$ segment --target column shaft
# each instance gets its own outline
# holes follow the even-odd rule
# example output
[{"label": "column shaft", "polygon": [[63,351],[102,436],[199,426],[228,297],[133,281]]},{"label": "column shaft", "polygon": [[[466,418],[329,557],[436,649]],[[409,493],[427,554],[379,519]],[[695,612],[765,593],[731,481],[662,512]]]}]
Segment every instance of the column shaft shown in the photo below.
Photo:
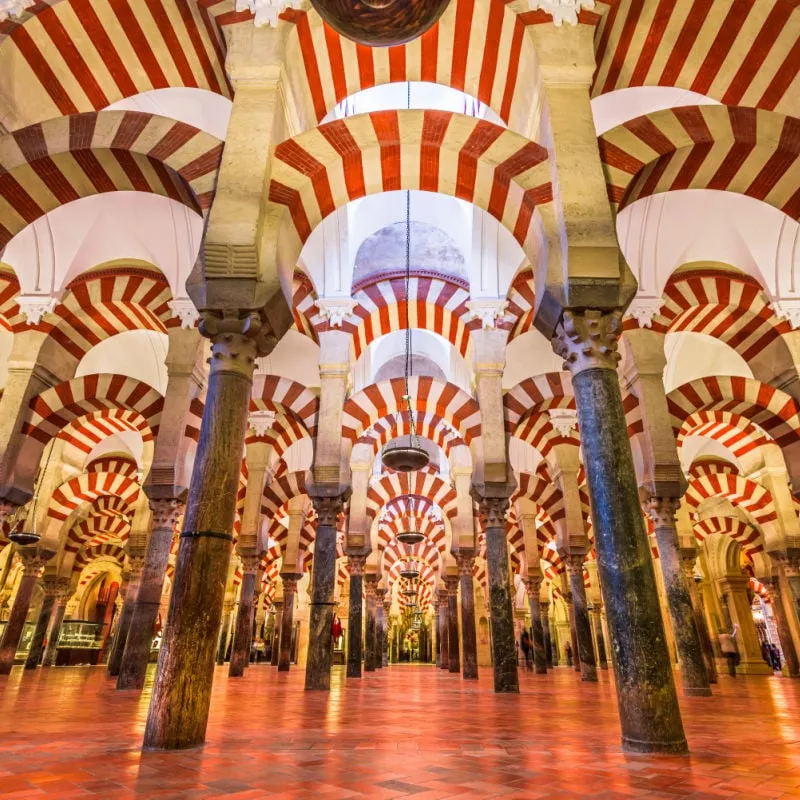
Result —
[{"label": "column shaft", "polygon": [[42,661],[42,667],[50,667],[55,665],[57,653],[57,648],[66,608],[68,597],[66,590],[62,590],[57,595],[49,626],[47,633],[47,640]]},{"label": "column shaft", "polygon": [[376,589],[374,577],[367,579],[365,583],[366,603],[365,644],[365,650],[364,671],[369,672],[375,671],[376,665],[376,597],[375,593]]},{"label": "column shaft", "polygon": [[449,656],[449,601],[447,595],[444,591],[440,591],[439,621],[440,651],[441,656],[439,665],[440,669],[449,670],[450,659]]},{"label": "column shaft", "polygon": [[290,670],[292,651],[292,641],[294,625],[294,612],[298,575],[282,575],[284,598],[284,604],[280,630],[280,646],[278,662],[278,672],[285,672]]},{"label": "column shaft", "polygon": [[549,614],[549,602],[547,603],[540,603],[541,613],[542,629],[544,644],[544,648],[546,663],[548,668],[552,668],[554,663],[553,658],[552,642],[551,638]]},{"label": "column shaft", "polygon": [[594,626],[594,630],[597,648],[597,656],[598,666],[605,671],[608,667],[604,636],[602,622],[602,611],[596,608],[592,614]]},{"label": "column shaft", "polygon": [[477,638],[475,621],[473,572],[474,558],[474,553],[461,550],[457,556],[460,574],[461,606],[462,663],[462,675],[464,679],[474,680],[478,678],[477,651]]},{"label": "column shaft", "polygon": [[780,577],[775,576],[770,579],[762,579],[768,586],[770,590],[773,611],[782,652],[785,660],[787,671],[790,677],[797,677],[800,671],[798,664],[798,658],[792,637],[788,619],[785,611],[780,583]]},{"label": "column shaft", "polygon": [[509,576],[507,544],[504,521],[505,510],[508,504],[508,500],[499,501],[495,498],[486,501],[486,557],[488,569],[491,615],[490,619],[494,677],[494,687],[496,692],[519,692],[511,591]]},{"label": "column shaft", "polygon": [[151,500],[153,527],[148,541],[131,620],[122,656],[117,684],[119,690],[139,690],[143,688],[150,656],[153,632],[158,615],[174,529],[184,505],[173,499]]},{"label": "column shaft", "polygon": [[447,591],[448,613],[448,638],[449,672],[453,673],[457,673],[461,671],[460,664],[458,614],[458,586],[459,580],[454,576],[448,576],[445,580]]},{"label": "column shaft", "polygon": [[383,634],[382,641],[383,645],[382,652],[382,667],[388,667],[389,663],[389,641],[390,619],[390,602],[384,599],[383,608]]},{"label": "column shaft", "polygon": [[107,666],[109,676],[115,677],[119,675],[123,656],[128,635],[132,621],[141,575],[142,563],[141,559],[137,559],[137,563],[129,567],[130,573],[124,594],[123,605],[113,642]]},{"label": "column shaft", "polygon": [[254,599],[258,565],[258,557],[253,555],[248,555],[244,568],[230,660],[229,677],[241,677],[249,664],[252,641],[253,615],[254,611]]},{"label": "column shaft", "polygon": [[363,574],[364,558],[349,556],[350,586],[348,616],[348,632],[347,677],[361,677],[362,671],[362,659],[363,641],[362,637],[363,619]]},{"label": "column shaft", "polygon": [[270,663],[271,666],[278,666],[280,649],[280,639],[282,626],[283,608],[283,601],[277,601],[273,603],[276,609],[275,617],[272,634],[272,643]]},{"label": "column shaft", "polygon": [[383,665],[382,656],[383,642],[384,620],[383,597],[385,593],[385,589],[376,588],[375,615],[375,630],[374,645],[375,649],[374,662],[374,666],[376,670],[382,669]]},{"label": "column shaft", "polygon": [[[258,333],[259,320],[252,316],[245,320],[205,318],[202,323],[206,331],[219,330],[213,341],[210,374],[182,533],[180,539],[168,614],[145,731],[144,744],[147,748],[178,749],[204,743],[207,724],[214,670],[214,656],[231,554],[235,507],[255,359],[259,351],[252,336]],[[228,332],[236,325],[239,332]]]},{"label": "column shaft", "polygon": [[35,586],[43,569],[45,561],[39,557],[33,552],[19,549],[24,561],[24,572],[19,582],[16,596],[0,642],[0,675],[9,675],[13,666],[16,653],[23,631]]},{"label": "column shaft", "polygon": [[595,654],[583,574],[583,554],[576,556],[570,556],[567,563],[575,624],[575,638],[577,642],[577,649],[574,655],[579,665],[582,681],[595,682],[597,678]]},{"label": "column shaft", "polygon": [[55,596],[53,590],[46,588],[41,608],[25,663],[25,670],[35,669],[39,664],[42,657],[43,647],[46,632],[50,622],[55,602]]},{"label": "column shaft", "polygon": [[593,518],[599,577],[608,621],[624,750],[636,752],[687,752],[687,747],[663,625],[650,550],[644,525],[616,367],[618,359],[617,338],[621,329],[621,313],[603,314],[590,310],[580,314],[565,310],[553,344],[571,370]]},{"label": "column shaft", "polygon": [[539,595],[541,583],[541,577],[536,578],[529,578],[527,583],[528,597],[531,616],[532,640],[535,674],[547,674],[547,662],[545,646],[545,640]]},{"label": "column shaft", "polygon": [[704,660],[702,647],[690,595],[681,561],[675,519],[678,502],[671,498],[651,498],[648,504],[648,512],[654,524],[660,564],[675,641],[677,645],[683,693],[688,696],[710,696],[711,692]]}]

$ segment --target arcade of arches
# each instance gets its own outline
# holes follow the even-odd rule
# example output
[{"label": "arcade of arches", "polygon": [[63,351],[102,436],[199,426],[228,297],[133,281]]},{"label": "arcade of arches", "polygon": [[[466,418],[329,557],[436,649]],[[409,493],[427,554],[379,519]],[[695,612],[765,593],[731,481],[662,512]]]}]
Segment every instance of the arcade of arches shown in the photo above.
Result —
[{"label": "arcade of arches", "polygon": [[[306,1],[252,0],[0,0],[0,791],[35,796],[48,775],[61,797],[128,791],[177,796],[305,797],[326,781],[307,758],[347,736],[366,745],[415,740],[403,711],[403,686],[420,720],[420,766],[365,755],[361,784],[330,781],[330,796],[579,796],[649,796],[621,755],[635,753],[665,766],[647,792],[671,785],[670,796],[800,797],[797,743],[800,603],[800,11],[793,0],[452,0],[432,29],[404,45],[370,48],[335,33]],[[172,772],[169,751],[202,745],[211,753],[245,717],[260,720],[240,752],[269,753],[281,780],[250,783],[236,762],[197,762],[197,793]],[[517,752],[451,793],[444,772],[468,769],[459,741]],[[549,764],[572,770],[560,742],[575,759],[606,764],[582,786],[541,783]],[[554,750],[540,763],[512,749],[516,729],[530,744],[546,717]],[[85,786],[74,775],[74,743],[92,731],[100,772],[81,761]],[[116,747],[162,770],[136,782],[110,752]],[[420,469],[394,469],[393,448],[424,450]],[[46,767],[22,763],[13,742],[47,748]],[[743,743],[764,786],[739,783]]]}]

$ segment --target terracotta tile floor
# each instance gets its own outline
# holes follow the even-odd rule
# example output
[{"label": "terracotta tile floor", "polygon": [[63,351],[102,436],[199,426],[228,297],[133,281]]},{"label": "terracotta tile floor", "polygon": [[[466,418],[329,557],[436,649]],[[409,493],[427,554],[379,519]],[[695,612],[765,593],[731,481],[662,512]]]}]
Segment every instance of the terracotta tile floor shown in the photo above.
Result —
[{"label": "terracotta tile floor", "polygon": [[226,671],[218,667],[206,747],[192,751],[142,754],[139,750],[150,690],[141,695],[117,693],[103,668],[58,668],[25,674],[17,667],[9,678],[0,678],[0,797],[17,797],[311,798],[315,800],[355,798],[528,798],[532,800],[636,798],[800,798],[800,684],[783,678],[722,678],[714,697],[681,700],[692,753],[689,757],[626,756],[621,753],[613,689],[605,672],[599,685],[581,685],[575,673],[561,668],[543,677],[524,674],[521,696],[495,696],[488,669],[476,685],[430,667],[393,666],[358,681],[347,681],[338,667],[330,695],[303,692],[301,669],[280,677],[274,668],[253,665],[244,679],[228,680]]}]

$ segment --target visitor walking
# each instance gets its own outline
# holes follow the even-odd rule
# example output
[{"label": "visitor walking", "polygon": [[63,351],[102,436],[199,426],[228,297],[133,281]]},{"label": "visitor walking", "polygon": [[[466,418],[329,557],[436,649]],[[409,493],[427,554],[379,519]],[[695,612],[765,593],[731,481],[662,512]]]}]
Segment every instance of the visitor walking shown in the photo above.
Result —
[{"label": "visitor walking", "polygon": [[533,656],[530,637],[527,630],[523,630],[520,640],[520,646],[523,652],[527,671],[533,671]]},{"label": "visitor walking", "polygon": [[734,624],[730,633],[719,633],[719,640],[720,650],[727,661],[729,676],[736,678],[736,668],[740,659],[736,642],[736,638],[738,631],[738,625]]}]

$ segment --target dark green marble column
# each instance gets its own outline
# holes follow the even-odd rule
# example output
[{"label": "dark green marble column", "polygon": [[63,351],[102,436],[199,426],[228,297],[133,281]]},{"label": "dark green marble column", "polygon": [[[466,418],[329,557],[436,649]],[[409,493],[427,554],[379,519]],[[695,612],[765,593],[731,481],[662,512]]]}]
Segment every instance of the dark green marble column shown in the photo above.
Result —
[{"label": "dark green marble column", "polygon": [[294,614],[298,580],[302,577],[299,573],[282,573],[280,577],[282,581],[284,602],[281,620],[278,665],[278,672],[285,672],[290,671],[292,654],[292,640],[294,632]]},{"label": "dark green marble column", "polygon": [[275,610],[275,617],[272,634],[272,646],[270,662],[270,666],[278,666],[280,650],[280,639],[282,626],[283,610],[284,604],[282,600],[273,602]]},{"label": "dark green marble column", "polygon": [[661,614],[650,550],[642,514],[616,365],[619,359],[617,348],[622,312],[604,314],[589,310],[581,313],[565,310],[552,344],[571,372],[591,505],[599,574],[608,623],[624,749],[631,752],[686,753],[687,747]]},{"label": "dark green marble column", "polygon": [[703,655],[703,651],[688,587],[681,563],[675,517],[680,501],[669,497],[653,497],[647,501],[647,511],[653,522],[669,612],[678,654],[683,693],[688,696],[710,696],[711,692]]},{"label": "dark green marble column", "polygon": [[478,491],[481,513],[486,521],[485,535],[490,597],[490,619],[495,693],[519,692],[511,586],[509,575],[507,538],[505,531],[505,516],[509,503],[508,497],[510,492],[504,490],[501,496],[494,496]]},{"label": "dark green marble column", "polygon": [[478,679],[477,652],[477,638],[475,621],[473,573],[474,563],[474,551],[461,548],[456,556],[460,575],[459,581],[461,593],[461,627],[462,649],[462,675],[464,679],[473,680]]},{"label": "dark green marble column", "polygon": [[771,602],[779,639],[789,677],[797,677],[800,672],[797,654],[792,637],[788,619],[784,609],[780,577],[776,575],[769,578],[761,578],[762,583],[769,589]]},{"label": "dark green marble column", "polygon": [[534,658],[534,668],[536,674],[547,674],[547,663],[544,632],[542,621],[542,613],[540,599],[541,576],[527,578],[526,585],[531,617],[532,642]]},{"label": "dark green marble column", "polygon": [[448,638],[449,672],[454,673],[460,672],[460,650],[458,621],[458,590],[459,578],[456,576],[448,576],[444,578],[447,591],[448,611]]},{"label": "dark green marble column", "polygon": [[309,619],[309,638],[305,677],[305,689],[328,691],[330,687],[330,673],[333,657],[332,628],[335,603],[334,598],[336,575],[336,530],[337,520],[349,492],[344,492],[338,487],[329,493],[318,486],[310,494],[317,515]]},{"label": "dark green marble column", "polygon": [[550,602],[540,602],[544,648],[546,663],[548,668],[553,668],[553,653],[550,626],[549,612]]},{"label": "dark green marble column", "polygon": [[591,612],[594,628],[595,637],[597,648],[597,657],[598,667],[604,671],[608,668],[605,644],[605,640],[602,623],[602,607],[596,603]]},{"label": "dark green marble column", "polygon": [[377,581],[375,575],[367,575],[364,580],[364,586],[366,598],[365,647],[364,672],[374,672],[376,668],[377,649],[376,642],[376,595]]},{"label": "dark green marble column", "polygon": [[364,555],[349,555],[348,560],[348,567],[350,575],[350,585],[348,619],[348,647],[346,676],[360,678],[362,674],[362,663],[363,641],[362,631],[363,627],[363,576],[366,559]]},{"label": "dark green marble column", "polygon": [[574,641],[577,646],[574,655],[581,676],[581,680],[585,682],[597,682],[596,662],[583,573],[584,553],[574,554],[566,556],[566,566],[569,578],[572,601],[572,609],[574,616]]},{"label": "dark green marble column", "polygon": [[449,670],[449,622],[448,618],[449,612],[449,599],[445,588],[439,588],[439,622],[440,650],[440,657],[439,668],[445,670]]},{"label": "dark green marble column", "polygon": [[242,677],[250,661],[250,656],[252,641],[254,606],[258,576],[258,571],[261,559],[257,554],[248,552],[241,555],[243,574],[237,616],[234,631],[229,668],[229,677]]}]

